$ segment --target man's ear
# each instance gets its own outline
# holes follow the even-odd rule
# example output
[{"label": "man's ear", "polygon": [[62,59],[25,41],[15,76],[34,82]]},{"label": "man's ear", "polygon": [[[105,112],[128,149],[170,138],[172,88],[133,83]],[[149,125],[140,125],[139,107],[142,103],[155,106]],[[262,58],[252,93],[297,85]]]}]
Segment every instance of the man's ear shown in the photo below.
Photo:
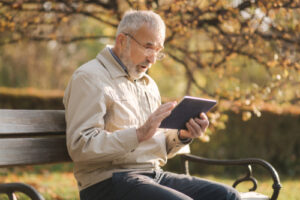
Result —
[{"label": "man's ear", "polygon": [[116,46],[120,49],[122,49],[126,47],[126,35],[125,35],[122,33],[120,33],[116,38]]}]

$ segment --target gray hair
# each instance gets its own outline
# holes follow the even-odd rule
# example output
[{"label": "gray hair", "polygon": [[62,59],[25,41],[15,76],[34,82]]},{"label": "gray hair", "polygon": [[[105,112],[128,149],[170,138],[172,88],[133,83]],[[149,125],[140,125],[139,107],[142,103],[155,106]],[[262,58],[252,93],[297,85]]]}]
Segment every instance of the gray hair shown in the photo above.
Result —
[{"label": "gray hair", "polygon": [[157,14],[152,11],[142,11],[130,10],[132,11],[127,11],[124,15],[117,29],[117,31],[116,36],[117,36],[121,33],[129,33],[131,34],[137,31],[145,24],[149,25],[150,28],[158,32],[164,39],[165,37],[165,33],[166,29],[165,24],[161,17]]}]

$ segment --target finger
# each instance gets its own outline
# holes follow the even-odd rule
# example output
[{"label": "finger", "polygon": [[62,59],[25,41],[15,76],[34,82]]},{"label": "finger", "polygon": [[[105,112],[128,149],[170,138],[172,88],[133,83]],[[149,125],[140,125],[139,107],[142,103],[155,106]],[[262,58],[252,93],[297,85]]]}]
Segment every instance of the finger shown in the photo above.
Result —
[{"label": "finger", "polygon": [[197,137],[195,133],[195,131],[192,126],[188,123],[186,123],[186,125],[188,132],[191,136],[193,138]]},{"label": "finger", "polygon": [[189,122],[192,127],[194,131],[194,136],[199,137],[202,133],[203,132],[202,129],[198,123],[193,119],[192,118]]},{"label": "finger", "polygon": [[190,119],[188,123],[187,122],[187,127],[193,137],[197,137],[198,134],[197,133],[198,131],[196,126],[195,125],[195,121],[193,124],[193,119]]},{"label": "finger", "polygon": [[171,101],[173,102],[168,102],[166,103],[161,105],[161,107],[175,107],[177,103],[176,101]]},{"label": "finger", "polygon": [[160,113],[159,113],[153,116],[154,119],[160,121],[161,121],[171,114],[171,110],[167,111],[164,112]]},{"label": "finger", "polygon": [[207,120],[201,120],[203,119],[196,118],[195,121],[199,124],[202,129],[203,130],[204,130],[208,127],[209,123],[209,121]]},{"label": "finger", "polygon": [[206,114],[202,112],[202,114],[201,112],[199,116],[200,118],[200,119],[204,120],[208,120],[208,118]]},{"label": "finger", "polygon": [[159,126],[159,125],[162,121],[164,119],[171,114],[171,110],[169,111],[164,112],[157,114],[155,113],[150,116],[148,120],[152,122],[150,123],[153,123],[154,126]]},{"label": "finger", "polygon": [[157,109],[150,117],[153,117],[155,119],[161,119],[161,120],[165,118],[166,117],[171,114],[171,110],[172,111],[176,104],[176,102],[169,102],[165,104],[164,104]]},{"label": "finger", "polygon": [[166,103],[160,106],[154,113],[158,114],[164,112],[171,110],[176,106],[176,102],[169,102],[167,103]]},{"label": "finger", "polygon": [[167,117],[167,116],[171,114],[172,109],[176,106],[176,102],[169,102],[162,105],[153,113],[149,116],[148,120],[147,120],[149,124],[152,124],[150,125],[157,128],[159,126],[163,119]]}]

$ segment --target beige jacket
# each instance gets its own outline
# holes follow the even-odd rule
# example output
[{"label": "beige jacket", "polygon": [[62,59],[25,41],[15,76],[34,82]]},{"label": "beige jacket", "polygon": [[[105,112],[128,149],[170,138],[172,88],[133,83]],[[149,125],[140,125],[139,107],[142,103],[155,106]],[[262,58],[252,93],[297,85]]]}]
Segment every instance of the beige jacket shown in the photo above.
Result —
[{"label": "beige jacket", "polygon": [[152,138],[144,142],[138,143],[136,132],[136,128],[140,127],[147,120],[148,116],[158,108],[161,102],[159,91],[154,81],[147,75],[140,79],[135,81],[131,80],[111,54],[107,46],[103,51],[98,54],[96,58],[90,61],[79,68],[75,72],[65,91],[64,102],[66,112],[67,134],[67,145],[69,153],[74,163],[74,172],[80,190],[111,177],[114,172],[126,170],[151,170],[156,169],[163,165],[167,162],[167,158],[174,156],[181,149],[181,153],[189,153],[189,146],[182,144],[178,138],[175,130],[159,129]]}]

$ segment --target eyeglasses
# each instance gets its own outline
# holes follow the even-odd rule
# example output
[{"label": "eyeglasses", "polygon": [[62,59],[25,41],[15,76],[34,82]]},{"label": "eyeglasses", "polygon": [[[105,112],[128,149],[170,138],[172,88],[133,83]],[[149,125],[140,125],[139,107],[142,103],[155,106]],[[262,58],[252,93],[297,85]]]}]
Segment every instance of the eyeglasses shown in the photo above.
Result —
[{"label": "eyeglasses", "polygon": [[122,33],[125,34],[127,36],[128,36],[132,39],[139,45],[144,49],[144,55],[146,56],[150,56],[154,54],[157,60],[162,60],[165,56],[165,54],[163,52],[157,51],[153,49],[145,47],[145,46],[138,41],[131,35],[128,33]]}]

